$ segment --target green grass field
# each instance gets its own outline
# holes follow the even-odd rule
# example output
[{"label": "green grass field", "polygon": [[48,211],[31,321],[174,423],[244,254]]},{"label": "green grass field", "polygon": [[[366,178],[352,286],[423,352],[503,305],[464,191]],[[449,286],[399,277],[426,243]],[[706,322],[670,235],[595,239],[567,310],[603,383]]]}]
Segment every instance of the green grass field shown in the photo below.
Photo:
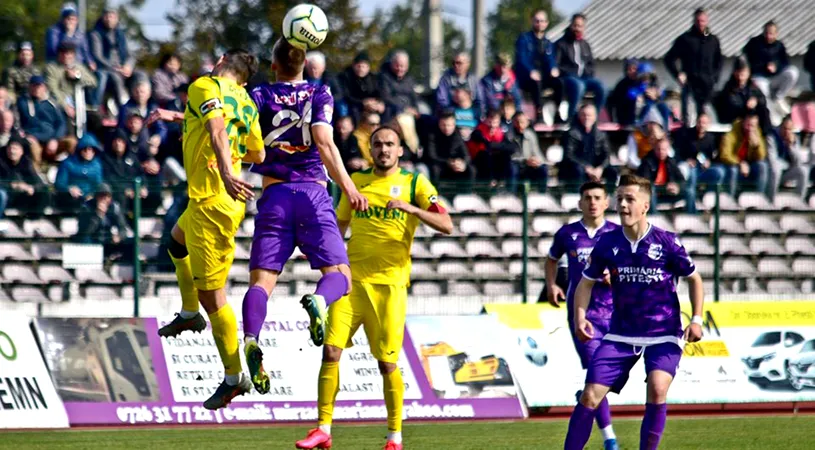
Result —
[{"label": "green grass field", "polygon": [[[263,427],[153,428],[137,428],[131,429],[10,432],[0,432],[0,448],[27,449],[195,449],[294,449],[294,441],[303,437],[309,427],[287,425]],[[697,450],[755,449],[808,450],[815,448],[815,416],[792,417],[676,418],[670,420],[660,448],[670,450],[692,449]],[[548,421],[531,421],[415,424],[405,426],[404,437],[406,449],[561,449],[567,425],[566,420]],[[345,425],[340,424],[334,426],[334,449],[380,449],[384,443],[385,425]],[[639,440],[639,420],[621,419],[614,423],[622,449],[637,449]],[[599,432],[595,432],[587,449],[602,449]]]}]

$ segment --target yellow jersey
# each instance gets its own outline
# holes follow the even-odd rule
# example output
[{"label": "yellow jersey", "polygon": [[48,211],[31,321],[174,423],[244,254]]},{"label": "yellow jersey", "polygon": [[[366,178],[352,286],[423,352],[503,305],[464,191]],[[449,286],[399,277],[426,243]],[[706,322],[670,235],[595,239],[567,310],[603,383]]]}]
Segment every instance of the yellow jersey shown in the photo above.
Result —
[{"label": "yellow jersey", "polygon": [[351,236],[348,245],[348,254],[353,280],[373,284],[408,286],[411,272],[411,259],[410,255],[415,231],[420,222],[416,216],[397,210],[389,210],[385,207],[391,199],[399,199],[426,210],[439,201],[437,190],[425,176],[402,169],[395,173],[385,177],[374,174],[372,168],[352,174],[351,178],[360,193],[367,197],[369,205],[368,211],[352,211],[347,196],[343,196],[337,209],[338,221],[350,221]]},{"label": "yellow jersey", "polygon": [[185,109],[183,127],[183,153],[184,165],[187,175],[189,198],[199,200],[215,196],[226,192],[218,170],[217,161],[211,143],[210,135],[205,126],[210,119],[223,117],[230,144],[234,174],[241,171],[241,161],[248,151],[260,151],[264,145],[258,118],[257,107],[244,88],[230,79],[214,76],[203,76],[192,83],[188,90],[188,102]]}]

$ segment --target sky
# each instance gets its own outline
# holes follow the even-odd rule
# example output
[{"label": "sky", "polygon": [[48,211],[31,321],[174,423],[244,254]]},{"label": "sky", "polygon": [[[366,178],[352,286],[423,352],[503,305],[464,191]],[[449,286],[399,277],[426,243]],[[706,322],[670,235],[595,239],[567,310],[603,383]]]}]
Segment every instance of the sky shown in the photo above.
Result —
[{"label": "sky", "polygon": [[[146,0],[144,7],[136,14],[143,25],[143,29],[148,38],[162,40],[170,37],[171,27],[165,19],[166,14],[176,3],[171,0]],[[445,12],[445,17],[455,21],[470,36],[472,25],[471,13],[473,2],[465,0],[443,0],[443,8]],[[376,7],[386,9],[405,0],[358,0],[360,13],[364,16],[373,12]],[[572,14],[583,8],[591,0],[554,0],[555,8],[566,16]],[[491,12],[500,0],[485,0],[487,13]],[[113,3],[119,3],[114,0]]]}]

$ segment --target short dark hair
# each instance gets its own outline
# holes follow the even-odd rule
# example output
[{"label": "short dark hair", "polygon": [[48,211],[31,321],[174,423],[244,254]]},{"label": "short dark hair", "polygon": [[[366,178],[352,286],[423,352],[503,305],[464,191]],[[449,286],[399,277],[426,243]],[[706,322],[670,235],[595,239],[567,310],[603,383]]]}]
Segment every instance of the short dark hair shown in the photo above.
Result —
[{"label": "short dark hair", "polygon": [[773,20],[770,20],[764,24],[763,29],[765,30],[770,27],[778,27],[777,23]]},{"label": "short dark hair", "polygon": [[256,57],[244,49],[234,48],[224,53],[223,57],[222,70],[232,73],[237,78],[238,84],[246,83],[250,78],[254,76],[258,69],[258,61]]},{"label": "short dark hair", "polygon": [[371,134],[370,141],[372,143],[375,136],[382,131],[389,130],[395,133],[399,141],[398,144],[401,145],[402,139],[402,135],[400,131],[396,127],[389,125],[391,124],[387,124],[381,126]]},{"label": "short dark hair", "polygon": [[573,23],[578,19],[582,19],[583,21],[587,21],[587,18],[585,14],[581,13],[576,13],[572,15],[571,19],[571,23]]},{"label": "short dark hair", "polygon": [[495,117],[499,117],[500,119],[500,114],[499,110],[495,109],[489,109],[485,116],[485,120],[491,119]]},{"label": "short dark hair", "polygon": [[524,116],[525,118],[526,114],[522,111],[517,111],[513,114],[512,119],[513,120],[514,120],[522,116]]},{"label": "short dark hair", "polygon": [[630,174],[621,176],[618,184],[618,188],[630,186],[637,186],[641,192],[651,195],[651,181],[645,178],[635,175]]},{"label": "short dark hair", "polygon": [[452,109],[445,109],[440,113],[439,118],[440,122],[441,120],[452,119],[450,118],[455,119],[455,111]]},{"label": "short dark hair", "polygon": [[170,52],[171,53],[167,53],[163,54],[161,58],[159,63],[159,67],[163,67],[165,65],[172,59],[176,59],[180,62],[181,62],[181,58],[179,54]]},{"label": "short dark hair", "polygon": [[584,183],[580,186],[579,191],[581,198],[586,191],[597,189],[601,189],[607,196],[607,190],[605,184],[599,181],[589,181]]},{"label": "short dark hair", "polygon": [[273,50],[273,63],[275,64],[277,72],[284,76],[294,78],[303,72],[305,66],[306,54],[304,50],[295,47],[290,44],[285,39],[281,38],[275,44]]},{"label": "short dark hair", "polygon": [[707,12],[707,10],[703,7],[699,7],[694,10],[693,17],[695,18],[702,14],[706,14]]}]

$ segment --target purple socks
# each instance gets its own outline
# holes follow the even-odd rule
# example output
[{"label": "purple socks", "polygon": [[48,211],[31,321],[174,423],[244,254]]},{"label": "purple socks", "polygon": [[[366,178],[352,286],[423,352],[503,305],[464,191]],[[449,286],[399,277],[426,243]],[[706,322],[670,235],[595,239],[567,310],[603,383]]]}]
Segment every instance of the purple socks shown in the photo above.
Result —
[{"label": "purple socks", "polygon": [[345,275],[339,272],[330,272],[323,275],[318,281],[315,294],[324,297],[327,306],[344,296],[348,290],[348,280]]},{"label": "purple socks", "polygon": [[667,412],[667,404],[655,404],[647,403],[644,418],[641,427],[640,450],[655,450],[657,449],[666,424]]},{"label": "purple socks", "polygon": [[579,402],[574,409],[569,423],[567,435],[564,446],[564,450],[583,450],[589,440],[592,430],[594,420],[596,413],[595,409],[585,407]]},{"label": "purple socks", "polygon": [[267,309],[268,295],[262,287],[258,286],[251,286],[245,295],[243,302],[242,309],[244,336],[258,338],[267,314]]},{"label": "purple socks", "polygon": [[604,398],[598,406],[596,410],[596,421],[599,428],[603,429],[611,425],[611,413],[609,404],[607,398]]}]

